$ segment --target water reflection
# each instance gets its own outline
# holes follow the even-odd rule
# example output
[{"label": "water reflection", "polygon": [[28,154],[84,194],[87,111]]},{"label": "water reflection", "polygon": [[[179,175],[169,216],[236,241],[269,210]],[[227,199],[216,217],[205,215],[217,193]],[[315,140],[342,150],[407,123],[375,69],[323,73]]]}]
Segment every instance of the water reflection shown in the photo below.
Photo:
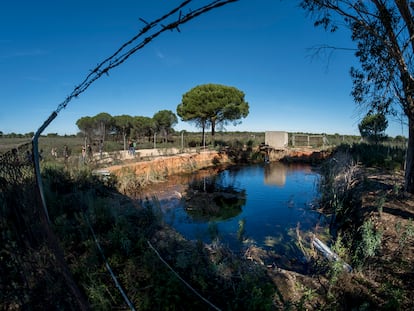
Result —
[{"label": "water reflection", "polygon": [[195,180],[190,183],[185,194],[185,208],[189,216],[195,220],[200,221],[222,221],[236,216],[242,212],[242,208],[246,202],[246,191],[243,189],[239,190],[231,184],[224,185],[221,174],[208,177],[204,177],[198,180]]},{"label": "water reflection", "polygon": [[[202,175],[195,174],[186,177],[180,185],[175,178],[173,186],[174,191],[179,191],[181,197],[174,195],[160,201],[164,212],[166,222],[190,240],[201,240],[207,243],[217,239],[234,251],[243,253],[249,251],[249,256],[253,256],[252,246],[260,248],[271,256],[267,260],[289,268],[296,264],[301,265],[304,257],[296,243],[297,232],[315,232],[323,229],[324,223],[323,217],[311,208],[317,195],[317,186],[318,174],[308,166],[298,165],[286,165],[279,163],[269,163],[257,165],[233,167],[215,172],[204,171]],[[162,185],[164,191],[170,186]]]},{"label": "water reflection", "polygon": [[286,181],[286,175],[288,170],[287,166],[282,163],[276,162],[274,163],[267,163],[264,167],[264,184],[269,185],[284,186]]},{"label": "water reflection", "polygon": [[280,233],[279,236],[266,236],[264,242],[265,245],[269,247],[274,247],[276,245],[281,243],[283,239],[283,237]]}]

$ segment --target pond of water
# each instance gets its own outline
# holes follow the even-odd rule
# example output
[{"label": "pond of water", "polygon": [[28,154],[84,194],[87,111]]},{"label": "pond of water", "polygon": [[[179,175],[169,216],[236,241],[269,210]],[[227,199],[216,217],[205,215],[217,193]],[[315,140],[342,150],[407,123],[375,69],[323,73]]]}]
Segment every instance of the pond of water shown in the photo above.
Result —
[{"label": "pond of water", "polygon": [[300,261],[303,255],[298,247],[297,238],[297,232],[322,232],[326,226],[325,218],[314,209],[318,195],[317,183],[320,175],[308,165],[288,165],[280,163],[265,163],[253,165],[233,167],[217,171],[207,171],[180,179],[174,179],[159,188],[158,193],[160,204],[165,216],[165,222],[172,226],[186,238],[192,240],[200,240],[209,243],[217,239],[222,243],[228,246],[235,252],[244,252],[248,246],[253,245],[271,252],[276,255],[280,262],[286,262],[282,258]]}]

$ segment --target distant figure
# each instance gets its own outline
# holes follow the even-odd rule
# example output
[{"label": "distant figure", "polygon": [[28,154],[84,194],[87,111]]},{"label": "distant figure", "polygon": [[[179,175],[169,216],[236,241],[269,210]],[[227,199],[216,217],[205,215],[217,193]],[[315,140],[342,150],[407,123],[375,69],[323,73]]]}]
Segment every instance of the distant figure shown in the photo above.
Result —
[{"label": "distant figure", "polygon": [[92,148],[90,144],[88,144],[87,147],[87,157],[90,159],[92,159],[93,153]]},{"label": "distant figure", "polygon": [[69,156],[69,150],[67,146],[68,145],[64,145],[63,152],[63,154],[65,162],[68,160]]},{"label": "distant figure", "polygon": [[130,155],[134,155],[135,151],[134,145],[132,141],[130,139],[129,142],[129,150],[128,150]]},{"label": "distant figure", "polygon": [[56,148],[52,148],[51,151],[52,158],[53,157],[56,159],[58,155],[57,153],[57,149]]},{"label": "distant figure", "polygon": [[81,156],[83,164],[84,162],[85,164],[86,156],[86,147],[84,146],[82,146]]}]

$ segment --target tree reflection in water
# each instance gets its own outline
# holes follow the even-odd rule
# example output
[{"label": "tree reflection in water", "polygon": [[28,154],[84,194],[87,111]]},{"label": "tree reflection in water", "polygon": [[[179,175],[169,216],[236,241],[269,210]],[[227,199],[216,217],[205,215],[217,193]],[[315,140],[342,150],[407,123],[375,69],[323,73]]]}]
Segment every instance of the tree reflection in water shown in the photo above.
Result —
[{"label": "tree reflection in water", "polygon": [[232,185],[228,185],[224,186],[220,181],[219,175],[216,175],[192,181],[189,185],[186,195],[186,202],[185,207],[189,216],[195,220],[200,221],[218,221],[232,218],[238,215],[242,212],[242,208],[246,203],[246,191],[238,189]]},{"label": "tree reflection in water", "polygon": [[[174,191],[180,192],[180,198],[174,197],[170,201],[176,204],[167,205],[165,199],[161,203],[165,216],[165,221],[188,239],[212,243],[218,241],[229,247],[232,251],[241,253],[247,258],[266,264],[272,264],[292,270],[298,271],[307,267],[303,263],[304,254],[297,244],[299,236],[305,243],[312,234],[320,236],[324,233],[326,223],[324,217],[314,210],[314,204],[317,197],[317,188],[318,174],[311,166],[298,164],[267,163],[252,165],[233,166],[214,171],[208,170],[189,175],[180,182],[176,180],[171,181]],[[169,188],[165,184],[160,187],[165,191]],[[182,189],[177,189],[180,184]]]}]

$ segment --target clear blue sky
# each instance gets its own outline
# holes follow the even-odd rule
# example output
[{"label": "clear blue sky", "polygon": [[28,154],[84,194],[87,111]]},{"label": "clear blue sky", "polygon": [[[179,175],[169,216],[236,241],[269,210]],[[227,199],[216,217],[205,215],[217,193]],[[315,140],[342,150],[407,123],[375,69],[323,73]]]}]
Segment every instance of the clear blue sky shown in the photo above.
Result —
[{"label": "clear blue sky", "polygon": [[[160,110],[168,109],[174,112],[184,93],[199,84],[214,83],[233,86],[243,91],[250,106],[250,114],[237,126],[227,126],[225,130],[254,131],[279,130],[294,132],[359,134],[357,125],[362,115],[350,95],[352,84],[348,69],[357,62],[351,51],[338,51],[329,57],[313,57],[310,48],[323,44],[349,48],[354,46],[346,31],[331,34],[314,28],[312,22],[297,5],[298,1],[256,0],[241,0],[209,12],[181,26],[181,33],[167,31],[131,57],[126,62],[98,80],[84,93],[68,105],[43,133],[75,134],[78,130],[75,122],[81,117],[106,112],[112,115],[152,116]],[[144,25],[138,18],[152,21],[182,2],[174,0],[119,0],[115,1],[45,0],[41,1],[23,0],[19,1],[2,1],[0,8],[0,85],[1,94],[0,130],[6,133],[24,133],[35,131],[96,65],[116,51],[121,45],[135,35]],[[407,135],[398,122],[390,120],[387,135]],[[174,129],[197,130],[191,124],[180,121]],[[209,0],[202,0],[190,4],[190,9]]]}]

